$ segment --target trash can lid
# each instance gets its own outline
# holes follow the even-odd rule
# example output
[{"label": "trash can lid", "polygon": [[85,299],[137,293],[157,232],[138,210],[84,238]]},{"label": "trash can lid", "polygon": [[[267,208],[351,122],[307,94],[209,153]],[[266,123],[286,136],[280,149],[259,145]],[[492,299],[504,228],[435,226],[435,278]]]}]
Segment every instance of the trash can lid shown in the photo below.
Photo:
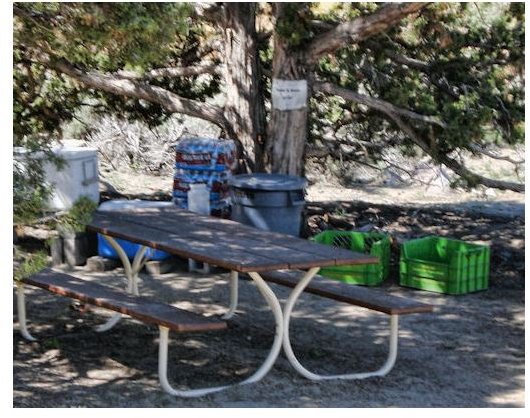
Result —
[{"label": "trash can lid", "polygon": [[289,175],[277,174],[258,173],[252,174],[235,175],[228,180],[229,185],[238,188],[272,191],[283,191],[304,189],[307,183],[306,179],[302,177]]}]

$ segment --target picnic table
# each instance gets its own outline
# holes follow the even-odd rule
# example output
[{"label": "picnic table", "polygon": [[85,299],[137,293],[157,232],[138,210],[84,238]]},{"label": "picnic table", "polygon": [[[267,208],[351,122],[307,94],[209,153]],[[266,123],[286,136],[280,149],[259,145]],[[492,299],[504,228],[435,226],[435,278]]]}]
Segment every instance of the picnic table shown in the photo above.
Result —
[{"label": "picnic table", "polygon": [[[139,295],[138,274],[145,262],[147,248],[158,249],[182,257],[224,268],[230,271],[230,305],[223,319],[230,319],[237,309],[239,273],[243,273],[253,281],[274,315],[275,333],[271,348],[263,363],[254,373],[239,384],[246,384],[260,381],[274,365],[282,346],[289,362],[302,375],[312,380],[335,379],[356,379],[386,375],[394,365],[397,353],[398,315],[433,311],[432,306],[358,286],[353,286],[316,276],[319,269],[326,266],[378,263],[378,258],[278,233],[260,230],[228,220],[196,214],[182,209],[168,207],[164,208],[139,208],[115,212],[96,212],[87,229],[101,234],[117,252],[122,262],[127,280],[126,292],[122,292],[51,269],[47,269],[17,283],[19,321],[22,335],[29,340],[33,339],[26,326],[23,286],[27,284],[115,311],[115,315],[95,329],[105,332],[118,323],[124,314],[145,322],[158,325],[160,330],[159,353],[159,380],[165,391],[176,396],[199,396],[223,390],[233,385],[184,390],[173,389],[167,378],[167,354],[169,330],[176,332],[200,332],[226,329],[226,323],[216,318],[207,317],[167,305]],[[390,341],[388,358],[380,369],[371,372],[336,375],[318,375],[302,366],[292,350],[289,332],[290,314],[303,291],[390,315]],[[282,310],[277,297],[266,282],[293,288]],[[140,244],[140,248],[131,262],[117,240],[122,239]]]},{"label": "picnic table", "polygon": [[[145,259],[144,254],[147,247],[159,249],[178,256],[192,259],[227,269],[231,271],[231,294],[230,309],[224,318],[231,318],[237,305],[237,273],[245,273],[250,276],[272,311],[275,321],[275,336],[269,354],[263,363],[253,375],[246,379],[243,383],[256,382],[263,378],[272,367],[278,356],[285,338],[289,337],[284,325],[289,323],[289,315],[285,317],[277,297],[261,276],[261,272],[280,270],[306,270],[288,302],[292,307],[304,288],[323,266],[346,265],[374,263],[378,261],[375,257],[319,244],[283,234],[260,230],[228,220],[197,214],[177,208],[149,208],[115,212],[97,212],[87,229],[102,234],[117,251],[123,263],[128,281],[127,291],[138,295],[137,275]],[[124,239],[143,245],[131,264],[114,238]],[[116,314],[105,324],[99,330],[107,330],[119,321],[120,314]],[[208,391],[214,391],[219,388],[209,388]]]}]

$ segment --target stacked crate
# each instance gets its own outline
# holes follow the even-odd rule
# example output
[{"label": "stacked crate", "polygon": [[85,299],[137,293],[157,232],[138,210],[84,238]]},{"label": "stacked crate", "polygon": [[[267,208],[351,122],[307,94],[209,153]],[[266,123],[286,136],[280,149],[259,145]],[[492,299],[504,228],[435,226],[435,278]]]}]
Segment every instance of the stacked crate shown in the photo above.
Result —
[{"label": "stacked crate", "polygon": [[210,193],[210,207],[212,216],[229,217],[230,210],[228,190],[228,181],[236,167],[236,151],[234,142],[226,139],[194,137],[184,137],[175,144],[175,171],[173,185],[173,200],[176,205],[184,209],[188,209],[188,192],[191,184],[200,183],[205,183]]}]

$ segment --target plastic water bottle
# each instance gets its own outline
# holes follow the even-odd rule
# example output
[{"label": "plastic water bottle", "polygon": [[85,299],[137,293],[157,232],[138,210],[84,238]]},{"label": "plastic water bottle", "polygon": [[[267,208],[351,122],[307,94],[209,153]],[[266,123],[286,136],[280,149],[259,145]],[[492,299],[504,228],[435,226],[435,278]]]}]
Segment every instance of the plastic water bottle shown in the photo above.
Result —
[{"label": "plastic water bottle", "polygon": [[[205,183],[192,183],[188,192],[188,210],[203,215],[210,215],[210,194]],[[196,271],[207,275],[210,271],[208,263],[203,263],[202,269],[198,268],[196,260],[188,259],[188,268],[190,272]]]},{"label": "plastic water bottle", "polygon": [[206,215],[210,215],[210,194],[205,183],[197,183],[195,184],[190,184],[190,189],[188,192],[188,210],[199,214]]}]

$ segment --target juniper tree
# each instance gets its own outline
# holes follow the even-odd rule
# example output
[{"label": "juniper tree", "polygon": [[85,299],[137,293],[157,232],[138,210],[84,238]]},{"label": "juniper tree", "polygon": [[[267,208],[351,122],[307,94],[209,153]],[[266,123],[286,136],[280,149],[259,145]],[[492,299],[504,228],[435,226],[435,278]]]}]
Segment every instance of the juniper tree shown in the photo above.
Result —
[{"label": "juniper tree", "polygon": [[[483,177],[470,171],[458,156],[463,149],[475,154],[486,153],[490,145],[513,145],[524,141],[524,4],[422,3],[14,3],[14,43],[15,139],[21,143],[43,131],[57,134],[62,122],[74,117],[79,106],[92,106],[96,112],[114,112],[155,125],[176,113],[198,117],[219,126],[225,135],[238,140],[241,159],[246,170],[301,174],[308,145],[332,154],[338,143],[345,142],[364,159],[377,162],[383,150],[393,145],[408,154],[425,154],[456,172],[465,183],[524,192],[524,184]],[[296,80],[307,86],[305,101],[295,109],[286,109],[271,100],[271,90],[281,80]],[[206,100],[221,92],[226,98],[220,106]],[[344,126],[354,134],[343,137],[336,133]]]}]

